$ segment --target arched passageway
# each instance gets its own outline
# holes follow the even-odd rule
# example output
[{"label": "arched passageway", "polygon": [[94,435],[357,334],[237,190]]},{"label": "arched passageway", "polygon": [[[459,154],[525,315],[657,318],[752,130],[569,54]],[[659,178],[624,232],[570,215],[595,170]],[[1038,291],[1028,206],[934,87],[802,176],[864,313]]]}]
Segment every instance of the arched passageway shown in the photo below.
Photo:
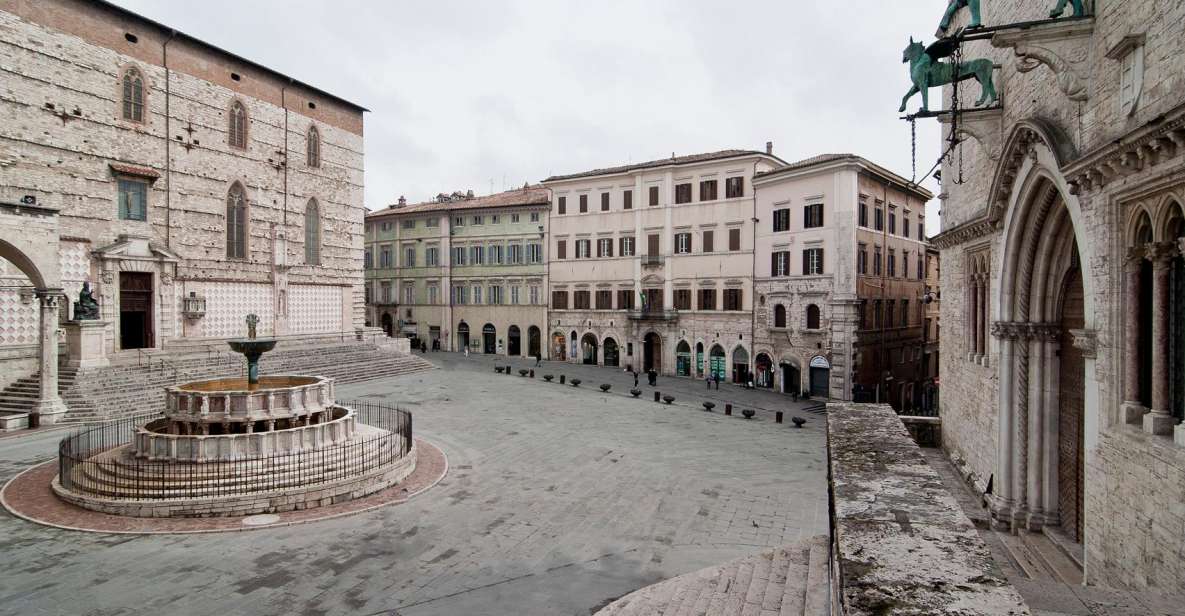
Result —
[{"label": "arched passageway", "polygon": [[551,357],[552,361],[564,361],[566,357],[566,338],[563,333],[557,331],[552,334],[550,349]]},{"label": "arched passageway", "polygon": [[739,384],[747,384],[750,378],[749,369],[749,355],[747,351],[744,347],[738,346],[734,349],[732,360],[732,382]]},{"label": "arched passageway", "polygon": [[591,333],[583,335],[581,342],[581,351],[582,363],[586,365],[598,365],[598,344],[596,336]]},{"label": "arched passageway", "polygon": [[774,380],[773,362],[769,355],[765,353],[759,353],[756,357],[755,361],[754,376],[754,383],[756,387],[770,389],[774,388]]},{"label": "arched passageway", "polygon": [[645,334],[643,348],[643,371],[653,370],[660,373],[662,372],[662,344],[660,336],[657,333],[652,332]]},{"label": "arched passageway", "polygon": [[541,355],[541,330],[536,326],[530,326],[528,330],[528,356],[539,358]]},{"label": "arched passageway", "polygon": [[495,354],[497,351],[497,338],[496,329],[494,325],[488,323],[483,326],[482,334],[483,352],[485,354]]},{"label": "arched passageway", "polygon": [[394,327],[393,323],[393,319],[389,313],[384,312],[381,318],[381,327],[388,337],[392,336]]},{"label": "arched passageway", "polygon": [[717,344],[712,346],[709,355],[709,374],[714,380],[727,381],[726,366],[726,356],[723,347]]},{"label": "arched passageway", "polygon": [[470,331],[469,326],[466,322],[462,321],[458,324],[457,333],[457,351],[459,352],[469,348],[470,346]]},{"label": "arched passageway", "polygon": [[603,365],[607,366],[618,367],[620,362],[619,355],[619,346],[613,337],[606,337],[602,345]]},{"label": "arched passageway", "polygon": [[510,356],[521,356],[521,335],[519,327],[516,325],[512,325],[508,328],[507,339],[507,354]]},{"label": "arched passageway", "polygon": [[676,376],[691,376],[691,353],[689,344],[685,341],[680,341],[676,348]]}]

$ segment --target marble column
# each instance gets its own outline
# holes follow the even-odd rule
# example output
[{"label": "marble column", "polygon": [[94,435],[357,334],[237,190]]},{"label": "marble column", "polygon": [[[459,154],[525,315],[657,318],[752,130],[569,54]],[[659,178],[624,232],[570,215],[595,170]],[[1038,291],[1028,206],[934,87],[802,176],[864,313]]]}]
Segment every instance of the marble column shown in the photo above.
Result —
[{"label": "marble column", "polygon": [[1168,368],[1169,352],[1169,299],[1170,267],[1172,258],[1176,255],[1176,246],[1172,243],[1158,243],[1150,246],[1149,255],[1153,264],[1152,335],[1153,350],[1152,355],[1152,390],[1151,411],[1143,416],[1143,429],[1150,434],[1171,435],[1176,422],[1170,413],[1168,388],[1169,382]]},{"label": "marble column", "polygon": [[1011,527],[1015,498],[1013,479],[1014,471],[1015,431],[1013,410],[1014,386],[1014,345],[1016,334],[1012,323],[996,322],[992,328],[992,334],[999,339],[1001,357],[999,378],[998,435],[997,471],[994,483],[995,489],[992,505],[992,524],[996,530],[1009,530]]},{"label": "marble column", "polygon": [[1126,423],[1138,422],[1147,410],[1140,402],[1140,376],[1141,360],[1139,350],[1141,304],[1140,287],[1140,272],[1144,257],[1144,248],[1129,249],[1124,265],[1124,372],[1123,407],[1124,419]]},{"label": "marble column", "polygon": [[32,410],[34,422],[37,426],[54,424],[61,420],[68,409],[58,393],[58,342],[59,304],[62,293],[60,289],[37,289],[36,294],[40,303],[39,342],[39,350],[40,390],[38,399]]},{"label": "marble column", "polygon": [[974,359],[978,342],[978,313],[976,286],[976,276],[973,274],[968,276],[965,292],[966,298],[968,320],[967,318],[966,337],[968,350],[967,357],[969,361]]},{"label": "marble column", "polygon": [[976,290],[977,300],[976,305],[977,319],[976,354],[981,360],[986,354],[987,311],[986,308],[986,283],[984,274],[979,274],[976,278]]}]

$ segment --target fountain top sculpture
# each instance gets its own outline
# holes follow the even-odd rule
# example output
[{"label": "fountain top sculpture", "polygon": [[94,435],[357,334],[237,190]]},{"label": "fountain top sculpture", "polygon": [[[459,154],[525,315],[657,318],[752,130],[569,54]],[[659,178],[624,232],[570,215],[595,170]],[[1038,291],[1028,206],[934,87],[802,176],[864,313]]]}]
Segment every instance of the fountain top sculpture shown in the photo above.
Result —
[{"label": "fountain top sculpture", "polygon": [[260,319],[256,314],[247,314],[246,321],[248,328],[248,338],[228,340],[228,344],[232,350],[245,356],[248,363],[248,389],[259,388],[259,378],[258,363],[261,356],[274,348],[277,342],[275,338],[258,338],[256,329]]}]

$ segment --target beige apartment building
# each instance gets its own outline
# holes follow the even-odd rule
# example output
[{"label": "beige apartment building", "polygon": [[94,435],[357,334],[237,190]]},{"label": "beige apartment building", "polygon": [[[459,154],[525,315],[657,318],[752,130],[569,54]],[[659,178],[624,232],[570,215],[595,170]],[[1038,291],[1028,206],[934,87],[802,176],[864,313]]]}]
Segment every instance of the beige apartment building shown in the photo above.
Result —
[{"label": "beige apartment building", "polygon": [[417,204],[399,203],[367,215],[365,264],[368,321],[394,336],[413,337],[442,350],[533,357],[543,353],[547,316],[547,266],[544,250],[548,221],[549,193],[545,187],[526,187],[483,197],[460,193],[439,196],[433,201]]},{"label": "beige apartment building", "polygon": [[761,172],[752,179],[756,195],[754,285],[756,297],[753,334],[755,345],[754,383],[758,386],[839,399],[881,399],[899,409],[913,406],[914,399],[921,396],[919,368],[923,357],[925,266],[924,206],[932,194],[872,162],[852,154],[826,154]]},{"label": "beige apartment building", "polygon": [[570,362],[657,370],[662,374],[692,377],[717,376],[722,380],[744,382],[750,377],[753,353],[754,175],[784,165],[767,147],[767,152],[731,150],[672,158],[548,178],[542,183],[552,190],[549,273],[551,308],[547,344],[549,358]]}]

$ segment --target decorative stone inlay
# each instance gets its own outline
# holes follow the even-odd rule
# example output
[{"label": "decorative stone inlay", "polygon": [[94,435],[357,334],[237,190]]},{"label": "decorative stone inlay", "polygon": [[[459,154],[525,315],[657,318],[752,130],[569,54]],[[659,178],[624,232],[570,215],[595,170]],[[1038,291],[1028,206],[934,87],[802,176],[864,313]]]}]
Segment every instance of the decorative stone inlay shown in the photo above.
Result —
[{"label": "decorative stone inlay", "polygon": [[1088,93],[1085,66],[1089,60],[1090,42],[1094,27],[1094,18],[1064,20],[1023,29],[1008,30],[997,33],[991,39],[992,45],[998,48],[1012,48],[1017,58],[1016,69],[1022,73],[1028,73],[1045,64],[1054,72],[1059,89],[1071,100],[1080,102],[1088,99]]}]

